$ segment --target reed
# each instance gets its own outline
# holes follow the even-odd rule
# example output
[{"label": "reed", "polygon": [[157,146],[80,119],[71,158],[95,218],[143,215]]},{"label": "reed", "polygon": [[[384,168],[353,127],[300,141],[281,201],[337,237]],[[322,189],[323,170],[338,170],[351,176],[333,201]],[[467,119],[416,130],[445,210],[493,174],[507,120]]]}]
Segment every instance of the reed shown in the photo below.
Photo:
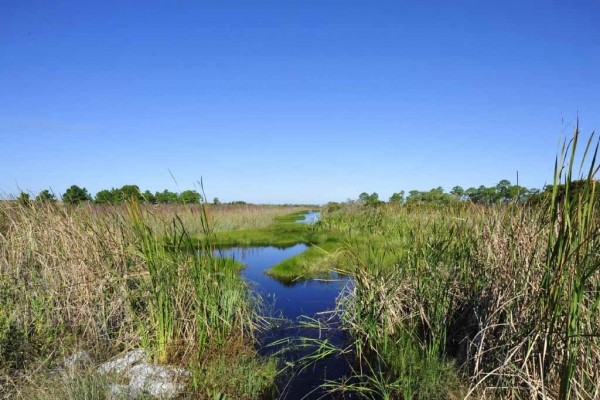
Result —
[{"label": "reed", "polygon": [[259,358],[253,348],[253,334],[261,323],[260,300],[252,295],[238,273],[240,265],[214,256],[214,243],[319,243],[302,257],[285,262],[271,272],[296,278],[298,274],[313,275],[327,270],[334,261],[339,271],[353,276],[352,283],[340,297],[334,318],[349,335],[348,346],[337,349],[328,342],[295,341],[316,351],[296,366],[304,369],[321,358],[339,354],[350,360],[354,376],[342,382],[327,382],[324,388],[342,395],[351,392],[366,398],[404,399],[491,398],[530,399],[600,399],[600,280],[598,192],[598,142],[593,135],[584,141],[577,126],[572,140],[565,141],[556,159],[552,190],[530,203],[487,206],[464,203],[431,206],[390,204],[366,207],[352,202],[323,213],[322,222],[312,227],[294,225],[290,207],[220,206],[142,206],[132,201],[125,207],[69,206],[40,202],[0,201],[0,398],[68,398],[86,393],[94,399],[103,383],[84,374],[71,376],[69,383],[47,378],[51,364],[79,348],[88,349],[98,361],[130,348],[145,346],[157,361],[186,365],[195,372],[190,395],[202,398],[257,398],[268,393],[277,372],[275,360]]},{"label": "reed", "polygon": [[[259,312],[260,302],[254,298],[238,274],[240,265],[214,257],[211,251],[209,217],[206,210],[179,216],[172,211],[167,215],[153,214],[153,208],[130,203],[126,209],[100,208],[93,206],[66,207],[60,204],[33,202],[26,204],[5,200],[0,205],[0,397],[17,398],[33,397],[27,393],[48,393],[49,398],[63,398],[58,389],[68,387],[52,378],[50,373],[55,364],[78,349],[88,350],[96,360],[101,361],[130,348],[145,347],[157,362],[166,362],[186,366],[194,371],[196,384],[192,392],[201,397],[210,383],[201,370],[217,370],[222,363],[215,355],[227,348],[234,371],[219,378],[222,393],[237,398],[255,398],[272,384],[276,372],[273,361],[257,357],[252,348],[254,330],[260,321]],[[93,396],[98,385],[85,377],[73,376],[73,388],[78,390],[88,382],[89,396]],[[204,239],[192,241],[187,224],[194,222],[194,229],[204,231]],[[42,391],[44,387],[57,389],[55,395]]]},{"label": "reed", "polygon": [[[557,158],[553,191],[541,203],[480,206],[466,203],[448,206],[405,206],[387,205],[368,207],[351,204],[323,215],[323,226],[345,235],[346,251],[337,261],[343,269],[354,276],[354,284],[340,300],[338,313],[350,337],[356,359],[355,376],[350,382],[327,383],[330,390],[353,391],[372,398],[508,398],[587,399],[600,397],[600,341],[597,330],[600,325],[600,261],[597,250],[600,230],[596,184],[598,146],[592,135],[580,150],[581,135],[577,127],[573,139],[565,143]],[[578,177],[575,172],[578,166],[582,172]]]},{"label": "reed", "polygon": [[[546,331],[546,339],[550,348],[561,347],[560,386],[559,397],[566,400],[581,393],[597,393],[598,380],[589,381],[597,377],[597,373],[590,375],[586,373],[585,368],[578,368],[578,364],[586,362],[587,355],[593,350],[594,337],[597,337],[597,307],[600,296],[597,277],[600,266],[597,254],[600,229],[597,208],[596,175],[600,167],[597,165],[598,143],[593,147],[593,134],[588,140],[581,159],[580,168],[579,185],[575,185],[574,173],[580,133],[577,125],[573,139],[564,143],[555,165],[554,184],[549,209],[549,222],[551,226],[549,230],[546,266],[542,280],[542,294],[541,303]],[[559,194],[559,188],[564,188],[563,192]],[[546,365],[552,362],[544,359]],[[588,160],[587,170],[583,170]]]}]

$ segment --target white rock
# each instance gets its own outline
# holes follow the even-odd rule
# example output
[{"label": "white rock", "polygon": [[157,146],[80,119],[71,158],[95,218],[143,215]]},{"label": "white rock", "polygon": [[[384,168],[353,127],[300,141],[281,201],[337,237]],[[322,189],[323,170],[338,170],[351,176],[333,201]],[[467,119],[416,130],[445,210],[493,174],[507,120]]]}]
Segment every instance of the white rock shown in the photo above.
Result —
[{"label": "white rock", "polygon": [[145,363],[140,363],[130,369],[128,374],[130,378],[141,377],[149,377],[153,379],[168,380],[172,380],[189,378],[192,376],[190,372],[183,368],[179,367],[164,365],[156,365]]},{"label": "white rock", "polygon": [[122,357],[116,359],[102,364],[98,367],[97,372],[98,374],[103,375],[110,373],[122,373],[129,369],[135,364],[145,360],[146,356],[145,350],[141,349],[137,349],[127,353]]},{"label": "white rock", "polygon": [[160,399],[172,399],[179,395],[185,388],[185,384],[182,382],[191,377],[191,373],[185,369],[169,366],[162,366],[146,364],[140,364],[131,368],[129,372],[130,382],[131,388],[137,393],[144,392]]},{"label": "white rock", "polygon": [[181,383],[170,382],[166,381],[162,381],[146,380],[143,386],[143,392],[162,400],[168,400],[176,398],[185,389],[185,385]]},{"label": "white rock", "polygon": [[137,398],[139,394],[134,391],[129,385],[109,384],[107,392],[107,400],[126,400],[133,399]]}]

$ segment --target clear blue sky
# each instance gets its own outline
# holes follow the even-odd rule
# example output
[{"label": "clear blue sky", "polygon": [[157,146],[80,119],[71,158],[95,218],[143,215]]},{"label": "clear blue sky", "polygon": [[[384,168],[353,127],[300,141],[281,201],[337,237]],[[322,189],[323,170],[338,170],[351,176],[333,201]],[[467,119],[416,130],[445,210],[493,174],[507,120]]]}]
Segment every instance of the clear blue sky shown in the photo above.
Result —
[{"label": "clear blue sky", "polygon": [[257,202],[322,202],[355,198],[363,191],[378,192],[384,200],[394,191],[437,187],[492,185],[505,178],[514,182],[517,169],[523,186],[540,187],[550,179],[560,131],[571,132],[578,111],[584,133],[600,129],[600,2],[596,1],[267,1],[38,1],[4,0],[0,4],[0,193],[18,193],[18,188],[35,193],[50,186],[58,194],[74,183],[92,191],[134,183],[147,190],[185,190],[203,177],[208,198]]}]

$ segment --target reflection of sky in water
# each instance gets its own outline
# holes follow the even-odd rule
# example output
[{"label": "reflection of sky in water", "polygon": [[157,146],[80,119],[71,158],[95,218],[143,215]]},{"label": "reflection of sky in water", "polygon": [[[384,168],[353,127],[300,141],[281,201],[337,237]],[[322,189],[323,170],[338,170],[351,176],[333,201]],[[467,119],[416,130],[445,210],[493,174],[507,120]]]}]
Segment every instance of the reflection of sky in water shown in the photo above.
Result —
[{"label": "reflection of sky in water", "polygon": [[299,222],[298,223],[310,224],[314,223],[320,220],[320,212],[316,211],[311,211],[309,212],[304,214],[304,219],[302,219],[295,222]]},{"label": "reflection of sky in water", "polygon": [[[332,281],[309,280],[291,284],[285,284],[265,274],[272,266],[306,250],[307,246],[302,243],[286,248],[269,247],[247,248],[233,248],[220,250],[220,255],[241,261],[245,266],[241,273],[251,286],[261,294],[266,303],[272,306],[275,314],[291,320],[290,324],[275,328],[263,334],[261,341],[263,346],[259,353],[266,354],[277,351],[281,347],[268,347],[270,343],[284,338],[303,337],[324,339],[326,338],[336,345],[342,346],[344,340],[341,332],[332,324],[333,329],[325,330],[298,328],[298,320],[300,316],[320,317],[319,313],[333,309],[340,292],[350,279],[332,274]],[[337,379],[349,373],[346,360],[337,358],[328,358],[316,364],[291,380],[280,382],[280,387],[286,387],[280,397],[287,399],[309,399],[326,398],[321,391],[310,394],[324,379]],[[294,361],[306,355],[315,348],[285,353],[285,361]]]},{"label": "reflection of sky in water", "polygon": [[274,311],[281,312],[286,318],[295,319],[302,315],[312,316],[318,312],[334,309],[335,301],[341,290],[347,282],[347,278],[340,278],[336,276],[332,282],[316,280],[302,281],[291,285],[283,283],[265,274],[272,266],[282,261],[306,250],[307,246],[303,244],[299,244],[283,249],[275,247],[245,248],[233,248],[221,250],[222,255],[242,262],[246,267],[242,272],[242,276],[260,293],[267,302],[274,300]]}]

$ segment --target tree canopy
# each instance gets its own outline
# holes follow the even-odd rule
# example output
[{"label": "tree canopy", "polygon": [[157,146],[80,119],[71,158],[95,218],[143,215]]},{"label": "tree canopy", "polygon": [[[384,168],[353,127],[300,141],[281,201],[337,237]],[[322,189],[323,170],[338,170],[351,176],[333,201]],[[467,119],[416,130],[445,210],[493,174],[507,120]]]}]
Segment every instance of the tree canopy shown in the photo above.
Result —
[{"label": "tree canopy", "polygon": [[168,190],[153,193],[146,189],[143,193],[137,185],[125,185],[118,189],[113,188],[109,190],[108,189],[100,190],[95,197],[94,202],[98,204],[121,204],[129,200],[133,199],[139,202],[147,204],[196,204],[200,202],[202,198],[200,194],[194,190],[186,190],[180,193],[172,192]]},{"label": "tree canopy", "polygon": [[195,204],[200,203],[200,202],[202,198],[200,194],[197,191],[193,190],[187,190],[182,192],[179,196],[179,202],[183,203],[184,204]]},{"label": "tree canopy", "polygon": [[378,193],[374,192],[371,194],[369,194],[365,192],[364,192],[359,195],[359,201],[366,205],[374,206],[379,204],[382,203],[379,199],[379,197]]},{"label": "tree canopy", "polygon": [[404,203],[404,196],[405,192],[403,191],[399,191],[401,192],[393,193],[391,197],[390,195],[389,202],[391,203],[400,204]]},{"label": "tree canopy", "polygon": [[[449,204],[468,201],[477,204],[484,204],[488,205],[514,203],[521,203],[540,192],[536,189],[529,189],[519,185],[513,185],[509,180],[503,179],[493,186],[487,187],[482,185],[465,189],[461,186],[454,186],[448,193],[441,187],[434,188],[428,191],[410,190],[406,197],[404,191],[400,191],[392,194],[388,201],[393,204],[405,204],[409,205],[428,204]],[[374,196],[364,192],[359,195],[359,201],[368,205],[377,204],[378,198],[374,198]]]},{"label": "tree canopy", "polygon": [[72,186],[68,188],[62,197],[63,202],[70,204],[76,204],[87,201],[91,201],[92,199],[86,188],[82,188],[76,185],[72,185]]},{"label": "tree canopy", "polygon": [[50,202],[54,202],[56,201],[56,197],[54,193],[47,189],[44,189],[36,196],[35,200],[38,201]]}]

